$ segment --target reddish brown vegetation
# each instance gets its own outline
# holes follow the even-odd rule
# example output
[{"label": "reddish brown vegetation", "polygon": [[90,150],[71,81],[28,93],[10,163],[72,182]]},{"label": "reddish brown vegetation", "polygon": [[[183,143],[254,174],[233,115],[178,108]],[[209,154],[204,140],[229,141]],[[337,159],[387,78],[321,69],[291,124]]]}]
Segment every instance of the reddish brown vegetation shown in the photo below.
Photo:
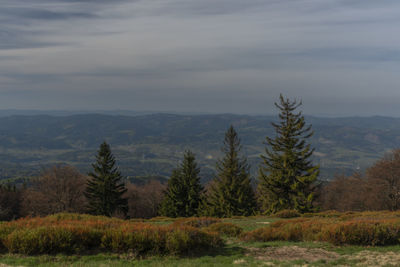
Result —
[{"label": "reddish brown vegetation", "polygon": [[76,169],[70,166],[56,166],[47,170],[34,182],[32,187],[23,192],[21,212],[23,216],[36,216],[40,215],[42,216],[62,212],[85,212],[86,200],[83,194],[86,183],[86,177],[78,172]]},{"label": "reddish brown vegetation", "polygon": [[392,153],[386,154],[384,158],[379,161],[367,170],[366,176],[367,180],[367,191],[370,197],[374,197],[369,201],[379,203],[379,206],[375,206],[375,209],[382,209],[394,211],[400,209],[400,150],[394,150]]},{"label": "reddish brown vegetation", "polygon": [[215,233],[208,232],[189,226],[157,226],[149,224],[131,222],[118,219],[111,219],[106,217],[72,214],[59,214],[43,218],[28,218],[6,223],[0,224],[0,244],[6,252],[30,255],[34,254],[69,253],[83,253],[93,251],[131,252],[137,255],[154,254],[178,254],[196,252],[200,250],[218,247],[223,244],[222,239]]},{"label": "reddish brown vegetation", "polygon": [[342,175],[338,176],[324,187],[320,193],[319,204],[323,210],[354,211],[377,210],[389,210],[394,211],[400,209],[400,150],[395,150],[390,153],[386,154],[385,157],[376,163],[366,171],[366,175],[357,174],[347,177]]},{"label": "reddish brown vegetation", "polygon": [[388,212],[343,213],[331,212],[326,213],[316,214],[316,217],[308,218],[301,218],[277,221],[269,226],[244,234],[242,238],[248,241],[271,241],[275,240],[296,241],[320,241],[329,242],[338,245],[344,244],[359,245],[395,245],[400,244],[400,213]]},{"label": "reddish brown vegetation", "polygon": [[291,218],[300,217],[301,214],[298,211],[294,210],[283,210],[278,212],[272,215],[275,217],[282,218]]},{"label": "reddish brown vegetation", "polygon": [[207,227],[211,225],[216,223],[221,222],[221,219],[216,218],[212,217],[191,217],[187,218],[183,218],[177,219],[173,222],[173,225],[180,226],[189,226],[199,228],[203,227]]},{"label": "reddish brown vegetation", "polygon": [[220,222],[222,223],[216,223],[212,224],[206,228],[204,229],[207,231],[211,232],[215,232],[219,234],[220,235],[231,237],[236,237],[240,235],[242,233],[243,229],[240,227],[234,224],[230,223],[224,223]]},{"label": "reddish brown vegetation", "polygon": [[127,185],[128,192],[127,193],[129,210],[128,213],[128,217],[133,218],[149,218],[154,217],[158,215],[158,211],[163,198],[164,191],[166,186],[158,181],[153,180],[141,186],[132,184]]}]

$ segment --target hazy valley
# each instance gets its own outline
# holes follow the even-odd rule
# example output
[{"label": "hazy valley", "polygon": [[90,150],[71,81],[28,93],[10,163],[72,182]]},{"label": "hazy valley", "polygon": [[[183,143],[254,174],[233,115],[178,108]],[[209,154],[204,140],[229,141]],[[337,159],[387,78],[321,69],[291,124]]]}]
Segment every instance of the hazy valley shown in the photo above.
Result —
[{"label": "hazy valley", "polygon": [[[53,165],[66,163],[77,167],[84,172],[88,171],[100,143],[105,140],[110,143],[122,173],[135,182],[152,177],[163,179],[168,177],[181,158],[185,149],[193,150],[202,169],[202,178],[205,182],[212,178],[216,160],[222,155],[220,149],[225,132],[229,125],[233,124],[238,132],[252,168],[252,172],[255,177],[260,156],[264,151],[265,136],[275,136],[270,122],[276,119],[272,116],[255,116],[226,114],[218,115],[188,115],[154,114],[131,116],[91,114],[59,116],[39,115],[13,115],[7,116],[0,117],[0,157],[1,179],[25,178],[37,175],[42,169]],[[307,121],[312,124],[315,133],[310,142],[315,148],[314,161],[321,166],[321,179],[330,179],[336,173],[350,174],[355,171],[362,171],[382,156],[385,151],[400,147],[400,119],[387,117],[357,117],[335,118],[306,117]]]}]

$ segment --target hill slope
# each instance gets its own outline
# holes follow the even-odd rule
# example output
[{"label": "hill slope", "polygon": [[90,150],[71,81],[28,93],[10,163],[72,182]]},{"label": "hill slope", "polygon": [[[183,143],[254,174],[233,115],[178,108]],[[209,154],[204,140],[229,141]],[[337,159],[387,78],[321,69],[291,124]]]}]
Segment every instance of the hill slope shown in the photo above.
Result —
[{"label": "hill slope", "polygon": [[[196,153],[202,169],[204,180],[211,179],[216,158],[221,157],[220,150],[225,131],[232,123],[237,130],[244,146],[244,151],[247,155],[255,173],[259,162],[259,154],[263,153],[265,136],[273,136],[274,132],[269,123],[276,118],[271,116],[255,116],[224,114],[220,115],[184,115],[158,114],[134,116],[118,116],[94,114],[58,117],[42,115],[34,116],[16,116],[0,117],[0,175],[2,179],[18,176],[23,177],[37,174],[41,169],[54,164],[66,163],[74,165],[84,172],[88,170],[100,143],[105,140],[110,143],[123,173],[129,176],[168,176],[171,170],[181,158],[185,149],[191,149]],[[322,178],[331,178],[335,172],[351,173],[356,170],[361,170],[370,165],[387,151],[400,146],[400,119],[387,117],[351,118],[328,118],[306,117],[307,122],[312,123],[315,134],[311,141],[316,150],[315,162],[320,164],[322,169]]]}]

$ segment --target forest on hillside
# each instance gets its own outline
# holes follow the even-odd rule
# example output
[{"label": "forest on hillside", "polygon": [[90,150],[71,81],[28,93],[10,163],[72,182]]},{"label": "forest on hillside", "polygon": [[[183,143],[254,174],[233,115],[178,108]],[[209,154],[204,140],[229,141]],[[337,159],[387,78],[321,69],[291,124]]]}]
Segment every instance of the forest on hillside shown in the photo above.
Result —
[{"label": "forest on hillside", "polygon": [[[131,116],[92,114],[81,115],[55,116],[40,115],[0,117],[0,179],[12,179],[19,180],[37,176],[44,170],[58,164],[67,164],[75,167],[84,174],[88,172],[99,144],[105,140],[112,145],[113,151],[118,160],[121,171],[134,183],[142,184],[149,178],[165,181],[181,159],[185,150],[190,148],[197,156],[198,163],[202,169],[202,181],[205,183],[211,180],[215,172],[215,160],[222,156],[220,148],[224,133],[229,125],[233,125],[239,134],[243,147],[243,152],[247,156],[253,178],[257,175],[257,167],[260,162],[260,156],[264,150],[264,137],[274,134],[270,123],[277,120],[277,116],[256,116],[227,114],[219,115],[188,115],[154,114]],[[306,121],[313,125],[315,133],[310,141],[316,149],[313,160],[321,166],[321,178],[325,180],[333,178],[335,174],[351,175],[354,171],[364,171],[387,152],[400,146],[400,119],[385,117],[321,118],[306,116]]]}]

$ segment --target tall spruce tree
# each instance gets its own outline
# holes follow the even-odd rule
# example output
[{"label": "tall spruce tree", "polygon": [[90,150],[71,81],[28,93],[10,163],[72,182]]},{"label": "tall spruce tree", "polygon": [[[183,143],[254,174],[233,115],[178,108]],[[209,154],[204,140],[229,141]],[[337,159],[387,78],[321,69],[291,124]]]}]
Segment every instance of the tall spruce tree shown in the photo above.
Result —
[{"label": "tall spruce tree", "polygon": [[93,171],[88,174],[90,178],[87,183],[87,187],[85,193],[84,193],[88,201],[88,212],[97,215],[102,215],[110,217],[119,211],[126,215],[128,210],[127,199],[122,196],[127,190],[124,183],[122,182],[123,178],[116,165],[115,159],[111,152],[110,146],[104,141],[100,146],[100,147],[96,156],[96,163],[92,164]]},{"label": "tall spruce tree", "polygon": [[217,173],[215,178],[205,199],[205,208],[204,210],[207,215],[220,217],[243,216],[248,216],[254,214],[256,207],[256,202],[251,182],[249,170],[250,169],[246,159],[239,155],[241,149],[240,140],[233,126],[230,127],[225,134],[224,143],[222,150],[225,155],[222,159],[218,161],[216,165]]},{"label": "tall spruce tree", "polygon": [[164,216],[173,217],[189,217],[197,215],[198,210],[201,199],[201,195],[203,191],[203,188],[201,184],[199,175],[200,171],[195,160],[195,155],[189,150],[185,152],[183,162],[175,169],[174,169],[170,178],[168,184],[163,201],[161,205],[160,214]]},{"label": "tall spruce tree", "polygon": [[296,113],[295,111],[302,103],[295,100],[291,101],[280,94],[280,103],[275,103],[276,107],[280,110],[279,119],[279,123],[271,123],[277,133],[275,138],[266,137],[266,155],[261,155],[263,162],[259,170],[259,184],[258,188],[264,209],[267,213],[273,213],[283,209],[295,209],[301,212],[311,211],[313,208],[314,192],[314,186],[319,173],[319,166],[314,166],[310,158],[315,150],[305,141],[313,135],[310,125],[306,125],[304,117],[301,112]]}]

